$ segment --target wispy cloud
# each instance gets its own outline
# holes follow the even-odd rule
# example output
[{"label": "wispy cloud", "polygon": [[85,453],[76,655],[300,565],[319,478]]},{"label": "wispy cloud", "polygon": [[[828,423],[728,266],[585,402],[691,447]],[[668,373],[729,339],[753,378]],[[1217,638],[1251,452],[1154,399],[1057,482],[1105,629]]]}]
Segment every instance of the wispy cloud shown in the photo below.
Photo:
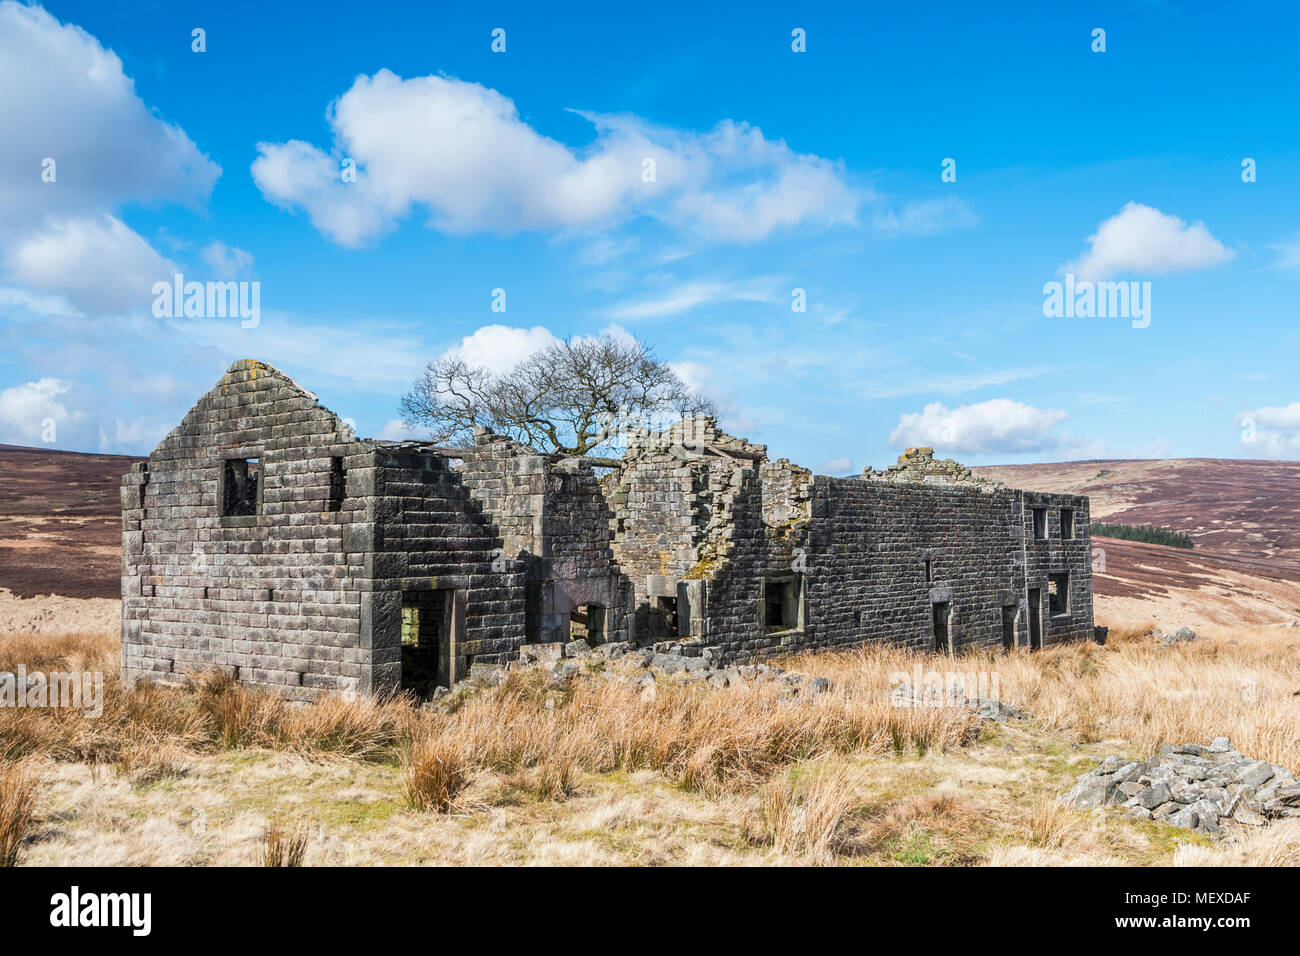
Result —
[{"label": "wispy cloud", "polygon": [[630,321],[658,318],[681,314],[702,306],[739,301],[766,303],[776,303],[782,301],[775,289],[777,279],[768,278],[736,282],[700,280],[680,283],[667,290],[635,299],[626,300],[611,307],[605,314],[610,318]]},{"label": "wispy cloud", "polygon": [[1013,369],[996,370],[966,375],[930,377],[911,374],[903,381],[895,385],[877,386],[866,390],[863,396],[873,399],[882,399],[913,395],[936,394],[953,395],[988,387],[994,387],[1044,375],[1047,369],[1037,368],[1017,368]]}]

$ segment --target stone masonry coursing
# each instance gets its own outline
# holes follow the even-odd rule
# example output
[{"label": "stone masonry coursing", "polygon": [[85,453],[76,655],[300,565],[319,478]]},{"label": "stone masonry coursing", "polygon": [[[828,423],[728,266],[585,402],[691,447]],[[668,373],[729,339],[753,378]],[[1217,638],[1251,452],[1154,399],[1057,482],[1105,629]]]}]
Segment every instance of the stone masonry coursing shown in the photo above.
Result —
[{"label": "stone masonry coursing", "polygon": [[324,692],[376,693],[405,688],[421,693],[518,658],[522,647],[570,640],[660,645],[674,653],[734,664],[798,650],[884,641],[945,650],[972,644],[1037,646],[1093,636],[1088,501],[1083,497],[1029,493],[973,478],[955,462],[935,460],[929,449],[910,449],[895,467],[856,478],[828,478],[766,455],[766,447],[724,434],[709,417],[687,419],[665,433],[630,441],[620,467],[602,475],[586,460],[550,456],[482,429],[466,449],[360,439],[314,396],[271,367],[248,359],[237,363],[123,483],[123,674],[129,679],[179,680],[187,671],[221,667],[243,680],[309,698]]}]

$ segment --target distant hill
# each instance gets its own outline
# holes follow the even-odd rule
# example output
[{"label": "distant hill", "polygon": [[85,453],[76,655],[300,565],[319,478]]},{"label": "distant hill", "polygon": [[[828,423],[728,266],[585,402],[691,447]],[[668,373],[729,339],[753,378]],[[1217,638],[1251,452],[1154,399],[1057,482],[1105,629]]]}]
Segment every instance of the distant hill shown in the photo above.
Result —
[{"label": "distant hill", "polygon": [[120,560],[121,529],[119,489],[122,477],[137,458],[0,445],[0,586],[22,597],[53,593],[70,597],[120,597]]},{"label": "distant hill", "polygon": [[1113,523],[1162,527],[1191,535],[1194,551],[1113,539],[1097,539],[1096,546],[1105,551],[1106,571],[1097,575],[1094,586],[1101,606],[1127,615],[1163,610],[1176,616],[1179,612],[1224,623],[1279,623],[1300,618],[1300,462],[1202,459],[1092,461],[971,468],[974,473],[1025,489],[1088,495],[1092,519]]}]

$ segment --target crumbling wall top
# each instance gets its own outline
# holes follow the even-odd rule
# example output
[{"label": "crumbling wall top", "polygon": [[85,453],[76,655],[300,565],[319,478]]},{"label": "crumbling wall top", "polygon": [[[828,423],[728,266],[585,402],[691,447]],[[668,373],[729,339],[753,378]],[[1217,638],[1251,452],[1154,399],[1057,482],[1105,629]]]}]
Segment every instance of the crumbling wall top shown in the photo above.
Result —
[{"label": "crumbling wall top", "polygon": [[931,483],[970,486],[992,491],[1005,487],[1002,483],[975,476],[969,469],[952,459],[935,459],[933,446],[907,448],[895,464],[881,471],[875,470],[869,466],[863,471],[862,479],[895,483]]}]

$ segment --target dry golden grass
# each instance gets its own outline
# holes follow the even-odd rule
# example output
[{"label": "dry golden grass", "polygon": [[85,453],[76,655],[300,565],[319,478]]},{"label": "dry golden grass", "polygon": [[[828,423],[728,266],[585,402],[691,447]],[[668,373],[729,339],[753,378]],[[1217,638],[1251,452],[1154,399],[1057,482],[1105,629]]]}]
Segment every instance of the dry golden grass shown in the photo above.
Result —
[{"label": "dry golden grass", "polygon": [[[104,715],[42,709],[0,709],[0,760],[44,755],[56,781],[18,829],[27,834],[35,812],[60,823],[36,843],[17,837],[33,863],[58,862],[69,854],[103,863],[244,863],[271,858],[271,828],[277,828],[275,859],[291,860],[299,827],[313,826],[312,862],[599,863],[699,864],[872,862],[889,864],[1178,863],[1293,865],[1300,859],[1300,825],[1280,824],[1219,845],[1164,827],[1105,820],[1058,804],[1054,797],[1101,755],[1153,753],[1159,746],[1228,735],[1244,753],[1300,768],[1300,631],[1277,628],[1208,630],[1203,640],[1166,648],[1136,631],[1115,628],[1107,645],[1073,645],[1032,653],[973,652],[954,659],[881,646],[795,658],[786,666],[832,680],[833,690],[810,700],[788,698],[777,681],[726,692],[662,681],[651,698],[622,682],[591,679],[555,684],[541,671],[511,672],[500,686],[458,693],[447,712],[420,710],[409,700],[324,700],[306,707],[210,673],[193,675],[187,687],[123,686],[116,680],[116,641],[110,637],[0,638],[0,668],[105,670]],[[897,708],[888,699],[891,685],[921,670],[995,674],[1001,699],[1027,712],[1031,719],[981,730],[961,707]]]},{"label": "dry golden grass", "polygon": [[12,867],[17,865],[23,853],[24,841],[30,832],[34,818],[39,786],[37,775],[29,765],[24,763],[0,762],[0,867]]},{"label": "dry golden grass", "polygon": [[697,687],[665,686],[649,701],[630,685],[609,681],[579,681],[556,691],[539,671],[511,673],[502,685],[469,698],[451,714],[432,719],[431,729],[462,744],[480,766],[506,774],[562,756],[589,774],[654,770],[692,790],[711,792],[754,785],[779,768],[822,753],[912,753],[961,746],[974,732],[970,715],[953,710],[905,710],[893,707],[884,695],[825,694],[810,702],[784,698],[775,683],[760,685],[744,693],[719,693]]},{"label": "dry golden grass", "polygon": [[1121,626],[1114,627],[1106,644],[1076,643],[1033,652],[973,651],[950,660],[874,646],[853,652],[819,655],[799,662],[800,668],[843,685],[859,684],[886,666],[909,674],[919,662],[926,670],[987,673],[997,678],[1000,699],[1028,713],[1043,726],[1067,732],[1084,742],[1118,738],[1129,741],[1136,751],[1151,754],[1164,744],[1210,741],[1215,736],[1228,736],[1242,753],[1292,767],[1300,764],[1300,629],[1270,627],[1205,628],[1201,640],[1166,647],[1140,629]]},{"label": "dry golden grass", "polygon": [[408,805],[417,811],[448,812],[454,808],[457,800],[469,782],[468,766],[461,746],[446,736],[425,732],[419,734],[403,747],[402,756],[403,781]]},{"label": "dry golden grass", "polygon": [[1030,845],[1053,850],[1063,850],[1072,849],[1084,839],[1086,831],[1084,816],[1064,805],[1050,793],[1035,798],[1024,815],[1028,841]]},{"label": "dry golden grass", "polygon": [[265,832],[265,842],[259,860],[261,867],[300,867],[304,865],[309,836],[306,826],[299,826],[287,829],[277,822],[269,825]]},{"label": "dry golden grass", "polygon": [[835,853],[843,844],[843,830],[846,818],[855,806],[855,793],[846,770],[841,764],[817,768],[811,773],[770,781],[760,789],[757,826],[752,828],[758,841],[772,846],[778,855],[789,856],[819,865],[832,864],[835,860]]},{"label": "dry golden grass", "polygon": [[193,756],[188,751],[167,740],[152,740],[129,746],[122,750],[116,766],[117,771],[128,778],[134,785],[145,786],[167,778],[179,778],[185,776],[193,767]]}]

